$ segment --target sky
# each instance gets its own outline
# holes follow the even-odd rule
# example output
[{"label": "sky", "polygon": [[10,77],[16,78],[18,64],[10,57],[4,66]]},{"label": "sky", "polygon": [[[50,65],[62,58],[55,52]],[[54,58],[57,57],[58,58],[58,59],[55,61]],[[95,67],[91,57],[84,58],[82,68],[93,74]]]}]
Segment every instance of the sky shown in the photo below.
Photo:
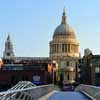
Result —
[{"label": "sky", "polygon": [[83,56],[84,49],[89,48],[92,50],[93,54],[100,54],[100,45],[99,47],[100,39],[100,0],[0,0],[0,56],[3,56],[3,52],[5,47],[5,43],[8,33],[9,32],[10,32],[12,41],[13,41],[15,55],[18,56],[37,57],[45,57],[49,56],[49,43],[52,39],[53,34],[56,27],[61,23],[61,19],[64,6],[66,8],[67,18],[68,18],[68,22],[73,28],[76,33],[77,38],[80,44],[80,51]]}]

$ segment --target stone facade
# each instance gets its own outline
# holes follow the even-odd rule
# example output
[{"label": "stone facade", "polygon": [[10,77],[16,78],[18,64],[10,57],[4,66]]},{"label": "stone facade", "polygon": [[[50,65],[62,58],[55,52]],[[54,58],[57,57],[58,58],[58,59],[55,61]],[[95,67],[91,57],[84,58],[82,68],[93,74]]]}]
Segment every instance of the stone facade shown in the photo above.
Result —
[{"label": "stone facade", "polygon": [[100,55],[94,55],[91,53],[88,55],[83,56],[83,58],[79,60],[80,75],[80,83],[85,84],[99,85],[100,87]]},{"label": "stone facade", "polygon": [[69,83],[68,84],[75,82],[75,69],[76,63],[79,57],[79,44],[76,38],[76,36],[74,30],[73,31],[72,27],[70,27],[67,21],[66,22],[67,18],[66,13],[64,8],[61,24],[55,29],[54,33],[52,42],[51,40],[50,43],[50,56],[51,60],[56,62],[58,65],[59,72],[60,72],[64,75],[63,79],[64,79],[63,83],[65,84]]}]

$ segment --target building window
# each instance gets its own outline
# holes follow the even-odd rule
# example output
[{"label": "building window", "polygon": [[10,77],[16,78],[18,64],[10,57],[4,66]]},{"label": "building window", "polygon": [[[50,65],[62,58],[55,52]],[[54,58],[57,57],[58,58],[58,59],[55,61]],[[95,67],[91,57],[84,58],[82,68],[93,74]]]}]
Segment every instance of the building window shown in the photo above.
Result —
[{"label": "building window", "polygon": [[95,69],[95,73],[100,73],[100,67],[96,67]]},{"label": "building window", "polygon": [[95,63],[100,63],[100,59],[95,59]]}]

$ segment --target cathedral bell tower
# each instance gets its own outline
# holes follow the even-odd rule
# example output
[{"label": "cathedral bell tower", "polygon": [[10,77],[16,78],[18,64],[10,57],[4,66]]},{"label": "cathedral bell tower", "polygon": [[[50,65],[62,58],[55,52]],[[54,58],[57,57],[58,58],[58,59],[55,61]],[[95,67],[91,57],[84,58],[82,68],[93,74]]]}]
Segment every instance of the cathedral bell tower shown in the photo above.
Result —
[{"label": "cathedral bell tower", "polygon": [[13,44],[10,37],[10,35],[9,33],[6,41],[5,44],[5,49],[3,54],[3,58],[6,59],[12,59],[14,56],[13,48]]}]

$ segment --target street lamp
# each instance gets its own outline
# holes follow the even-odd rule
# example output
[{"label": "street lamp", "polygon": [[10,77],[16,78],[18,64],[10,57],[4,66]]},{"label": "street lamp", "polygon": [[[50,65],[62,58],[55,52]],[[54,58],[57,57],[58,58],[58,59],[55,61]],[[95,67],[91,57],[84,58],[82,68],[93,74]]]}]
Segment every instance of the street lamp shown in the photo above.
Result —
[{"label": "street lamp", "polygon": [[55,84],[55,74],[56,70],[55,66],[53,66],[53,84]]},{"label": "street lamp", "polygon": [[93,84],[94,84],[94,74],[92,70],[94,69],[92,63],[90,63],[90,83]]}]

